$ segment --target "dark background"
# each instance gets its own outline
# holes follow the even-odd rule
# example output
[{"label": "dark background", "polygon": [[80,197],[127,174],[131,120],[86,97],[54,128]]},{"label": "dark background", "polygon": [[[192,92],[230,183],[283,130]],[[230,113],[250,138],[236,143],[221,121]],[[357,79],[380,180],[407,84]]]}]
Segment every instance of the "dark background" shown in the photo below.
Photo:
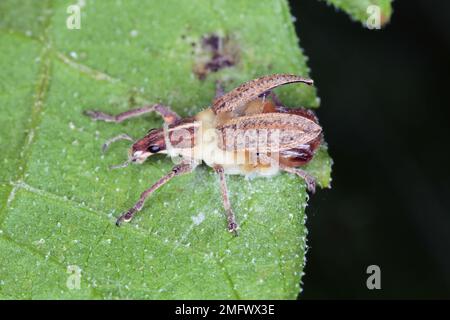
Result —
[{"label": "dark background", "polygon": [[[318,113],[334,161],[332,189],[319,191],[312,199],[308,208],[309,248],[301,298],[450,298],[450,194],[449,179],[450,87],[450,1],[394,1],[394,12],[390,23],[382,30],[367,30],[344,13],[316,0],[291,1],[292,13],[297,19],[296,26],[302,47],[309,58],[309,65],[321,98],[321,106]],[[373,263],[381,267],[381,290],[368,290],[366,286],[366,268]]]}]

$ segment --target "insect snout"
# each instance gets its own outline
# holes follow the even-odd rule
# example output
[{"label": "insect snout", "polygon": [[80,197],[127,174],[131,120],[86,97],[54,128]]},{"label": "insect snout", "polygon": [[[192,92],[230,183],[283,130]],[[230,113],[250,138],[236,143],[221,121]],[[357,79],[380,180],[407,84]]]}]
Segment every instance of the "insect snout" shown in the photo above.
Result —
[{"label": "insect snout", "polygon": [[140,150],[133,150],[133,148],[131,148],[129,152],[129,156],[128,156],[130,164],[131,163],[133,163],[142,164],[151,154],[152,153]]}]

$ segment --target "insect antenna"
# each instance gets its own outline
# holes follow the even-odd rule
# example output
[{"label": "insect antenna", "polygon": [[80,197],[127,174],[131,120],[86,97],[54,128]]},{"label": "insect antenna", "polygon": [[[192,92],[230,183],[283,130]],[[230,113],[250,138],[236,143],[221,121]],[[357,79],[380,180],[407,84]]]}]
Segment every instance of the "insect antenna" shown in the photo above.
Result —
[{"label": "insect antenna", "polygon": [[117,142],[115,141],[123,140],[134,141],[134,139],[128,135],[123,133],[119,135],[111,138],[106,141],[105,142],[102,146],[102,152],[105,153],[112,143]]},{"label": "insect antenna", "polygon": [[121,168],[125,168],[125,167],[129,166],[130,162],[130,160],[125,161],[124,163],[117,165],[110,166],[109,169],[112,170]]}]

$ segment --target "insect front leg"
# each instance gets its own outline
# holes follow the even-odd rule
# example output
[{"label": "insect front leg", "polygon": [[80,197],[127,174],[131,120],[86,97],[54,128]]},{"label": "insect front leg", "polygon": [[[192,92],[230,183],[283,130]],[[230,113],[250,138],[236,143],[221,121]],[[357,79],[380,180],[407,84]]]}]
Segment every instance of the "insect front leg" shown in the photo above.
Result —
[{"label": "insect front leg", "polygon": [[109,122],[120,123],[130,118],[138,117],[151,112],[156,112],[161,115],[161,116],[168,125],[173,124],[182,118],[175,112],[169,107],[158,104],[153,104],[155,105],[145,106],[140,108],[134,109],[129,110],[116,115],[112,115],[98,111],[92,110],[88,110],[83,113],[90,117],[94,120]]},{"label": "insect front leg", "polygon": [[219,176],[221,190],[224,208],[226,212],[227,218],[227,223],[228,231],[234,233],[237,237],[238,233],[237,232],[238,226],[236,222],[235,216],[230,204],[228,191],[224,169],[222,166],[216,166],[214,169]]},{"label": "insect front leg", "polygon": [[171,172],[161,178],[148,189],[143,192],[138,200],[135,205],[117,219],[116,224],[118,227],[123,222],[129,222],[134,216],[138,212],[142,209],[147,198],[152,194],[158,189],[169,181],[173,178],[180,175],[192,172],[195,167],[195,165],[191,163],[180,163],[172,168]]}]

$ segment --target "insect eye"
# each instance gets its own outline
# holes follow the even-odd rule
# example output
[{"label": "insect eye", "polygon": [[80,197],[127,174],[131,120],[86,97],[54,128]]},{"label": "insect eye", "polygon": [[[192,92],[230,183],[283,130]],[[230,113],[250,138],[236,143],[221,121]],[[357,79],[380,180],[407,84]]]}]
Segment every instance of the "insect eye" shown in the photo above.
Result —
[{"label": "insect eye", "polygon": [[157,145],[152,145],[147,149],[152,153],[156,153],[160,151],[160,147]]}]

